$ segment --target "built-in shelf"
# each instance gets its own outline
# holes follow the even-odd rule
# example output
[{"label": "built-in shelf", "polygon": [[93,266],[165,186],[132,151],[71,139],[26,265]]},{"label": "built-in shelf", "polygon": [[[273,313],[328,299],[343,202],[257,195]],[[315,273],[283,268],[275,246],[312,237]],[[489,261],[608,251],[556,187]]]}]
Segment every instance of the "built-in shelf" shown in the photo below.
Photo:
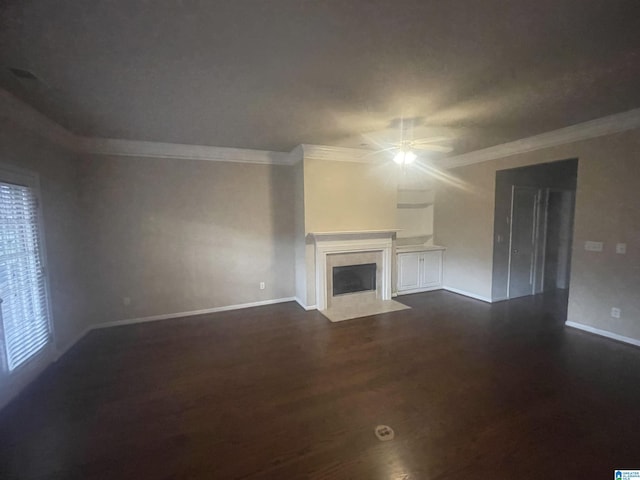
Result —
[{"label": "built-in shelf", "polygon": [[425,251],[441,250],[445,250],[445,247],[436,245],[431,245],[419,244],[417,245],[404,245],[396,247],[396,253],[420,252]]},{"label": "built-in shelf", "polygon": [[[420,180],[416,178],[402,185],[398,185],[396,207],[396,215],[397,227],[402,230],[397,234],[397,238],[406,242],[414,242],[410,239],[424,238],[430,241],[433,227],[433,209],[435,198],[435,191],[425,179]],[[416,241],[415,243],[421,243],[421,241]]]}]

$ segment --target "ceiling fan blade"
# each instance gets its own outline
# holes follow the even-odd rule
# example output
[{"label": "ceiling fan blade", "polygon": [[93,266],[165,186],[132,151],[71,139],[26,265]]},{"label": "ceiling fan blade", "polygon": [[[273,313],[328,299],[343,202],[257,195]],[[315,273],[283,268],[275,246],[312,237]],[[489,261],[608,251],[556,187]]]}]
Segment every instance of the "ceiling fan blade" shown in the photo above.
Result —
[{"label": "ceiling fan blade", "polygon": [[361,135],[362,139],[368,144],[369,148],[374,148],[376,147],[380,149],[387,149],[387,147],[392,148],[396,146],[394,142],[376,135],[369,133],[371,134],[365,134]]},{"label": "ceiling fan blade", "polygon": [[388,151],[397,150],[397,148],[395,147],[391,147],[389,148],[388,148],[373,150],[363,156],[363,158],[365,158],[383,153]]},{"label": "ceiling fan blade", "polygon": [[451,139],[450,137],[444,136],[435,136],[433,137],[429,137],[421,138],[414,140],[410,142],[412,145],[420,145],[441,142],[446,141],[450,141]]},{"label": "ceiling fan blade", "polygon": [[449,152],[453,151],[453,147],[436,145],[428,144],[424,145],[415,145],[411,146],[416,150],[421,151],[433,151],[445,153],[449,153]]}]

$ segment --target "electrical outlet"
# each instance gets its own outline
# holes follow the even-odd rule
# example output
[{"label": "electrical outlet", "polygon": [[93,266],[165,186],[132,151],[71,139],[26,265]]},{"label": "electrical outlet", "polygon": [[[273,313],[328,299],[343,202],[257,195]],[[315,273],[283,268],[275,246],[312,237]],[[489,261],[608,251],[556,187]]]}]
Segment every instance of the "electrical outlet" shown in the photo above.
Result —
[{"label": "electrical outlet", "polygon": [[264,290],[265,288],[265,282],[260,282],[259,286],[260,290]]},{"label": "electrical outlet", "polygon": [[626,243],[617,243],[616,248],[616,253],[619,254],[626,254]]},{"label": "electrical outlet", "polygon": [[122,301],[124,306],[129,306],[131,303],[131,298],[129,297],[123,297]]},{"label": "electrical outlet", "polygon": [[621,311],[620,309],[616,307],[612,307],[611,310],[611,317],[614,318],[619,319],[621,316]]},{"label": "electrical outlet", "polygon": [[587,241],[586,241],[584,247],[586,251],[601,252],[603,251],[603,242]]}]

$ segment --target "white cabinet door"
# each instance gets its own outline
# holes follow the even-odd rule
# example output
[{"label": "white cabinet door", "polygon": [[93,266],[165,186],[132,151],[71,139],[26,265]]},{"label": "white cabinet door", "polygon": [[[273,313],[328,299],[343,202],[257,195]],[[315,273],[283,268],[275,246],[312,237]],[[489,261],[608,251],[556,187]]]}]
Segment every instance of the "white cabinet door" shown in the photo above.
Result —
[{"label": "white cabinet door", "polygon": [[425,251],[406,253],[397,253],[397,268],[398,282],[397,291],[399,294],[404,293],[413,293],[441,288],[442,284],[443,256],[442,250],[430,250]]},{"label": "white cabinet door", "polygon": [[420,282],[421,278],[420,269],[422,253],[402,253],[397,255],[398,261],[398,291],[416,289],[420,287]]},{"label": "white cabinet door", "polygon": [[438,250],[428,251],[422,253],[422,272],[420,286],[422,288],[426,288],[440,286],[442,275],[442,251]]}]

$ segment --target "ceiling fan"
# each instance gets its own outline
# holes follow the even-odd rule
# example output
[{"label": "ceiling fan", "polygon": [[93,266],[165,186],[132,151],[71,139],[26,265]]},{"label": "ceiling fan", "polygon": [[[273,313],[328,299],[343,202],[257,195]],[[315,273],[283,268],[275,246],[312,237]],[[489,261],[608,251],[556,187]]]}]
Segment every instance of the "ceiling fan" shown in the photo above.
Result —
[{"label": "ceiling fan", "polygon": [[429,137],[413,140],[402,140],[399,142],[393,144],[392,151],[397,150],[393,158],[394,162],[400,165],[409,164],[414,162],[422,151],[432,151],[444,153],[449,153],[454,149],[450,146],[438,145],[439,142],[446,142],[451,140],[449,137],[440,136],[436,137]]},{"label": "ceiling fan", "polygon": [[[393,161],[399,165],[407,165],[412,163],[424,152],[429,152],[450,153],[453,149],[451,146],[446,144],[453,139],[449,136],[443,135],[414,138],[414,123],[421,123],[421,118],[410,119],[406,119],[407,127],[404,118],[400,118],[399,121],[392,122],[392,127],[389,131],[396,140],[392,141],[378,140],[375,143],[383,148],[375,152],[394,152]],[[397,140],[398,132],[401,137]]]}]

